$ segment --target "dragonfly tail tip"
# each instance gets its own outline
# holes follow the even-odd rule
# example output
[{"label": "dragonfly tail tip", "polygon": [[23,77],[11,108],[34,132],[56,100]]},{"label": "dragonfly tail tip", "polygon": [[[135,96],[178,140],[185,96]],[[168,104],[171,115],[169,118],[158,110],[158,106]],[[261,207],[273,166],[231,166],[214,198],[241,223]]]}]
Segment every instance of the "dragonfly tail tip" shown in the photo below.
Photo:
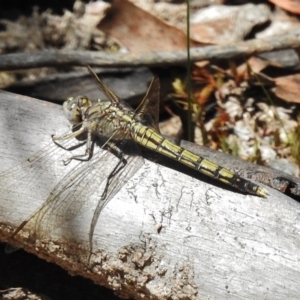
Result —
[{"label": "dragonfly tail tip", "polygon": [[261,197],[265,197],[264,198],[268,196],[269,195],[268,191],[264,188],[260,187],[259,186],[256,192],[256,195]]}]

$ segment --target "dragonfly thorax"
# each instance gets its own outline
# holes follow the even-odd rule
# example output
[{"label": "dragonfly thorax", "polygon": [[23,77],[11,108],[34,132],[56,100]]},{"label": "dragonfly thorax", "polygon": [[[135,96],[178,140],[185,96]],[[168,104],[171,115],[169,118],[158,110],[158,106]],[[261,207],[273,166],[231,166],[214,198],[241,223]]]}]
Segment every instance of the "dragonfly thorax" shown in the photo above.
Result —
[{"label": "dragonfly thorax", "polygon": [[127,109],[120,106],[109,101],[100,101],[94,106],[90,107],[87,111],[85,116],[86,120],[84,126],[92,128],[93,132],[101,136],[107,137],[113,140],[118,140],[126,138],[130,132],[133,124],[139,121],[135,119],[134,111],[131,108]]}]

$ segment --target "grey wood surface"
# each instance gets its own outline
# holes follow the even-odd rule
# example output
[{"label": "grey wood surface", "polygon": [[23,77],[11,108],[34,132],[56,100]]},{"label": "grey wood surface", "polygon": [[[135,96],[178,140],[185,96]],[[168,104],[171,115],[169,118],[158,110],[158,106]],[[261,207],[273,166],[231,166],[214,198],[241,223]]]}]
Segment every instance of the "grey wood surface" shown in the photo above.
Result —
[{"label": "grey wood surface", "polygon": [[[51,231],[37,238],[34,226],[26,228],[16,238],[14,242],[40,257],[59,264],[73,274],[77,274],[90,278],[97,283],[115,290],[119,295],[143,299],[299,299],[300,273],[300,207],[298,202],[268,187],[270,194],[266,199],[244,195],[217,185],[215,181],[207,180],[203,177],[196,178],[144,158],[143,165],[104,208],[99,217],[93,238],[93,254],[89,253],[89,228],[94,209],[100,199],[97,193],[87,197],[83,194],[84,201],[74,218],[69,218]],[[1,149],[0,154],[0,241],[7,241],[13,229],[40,207],[57,184],[65,179],[75,166],[71,164],[66,167],[61,163],[66,151],[61,149],[47,160],[47,165],[37,170],[37,177],[27,166],[21,181],[10,181],[12,172],[4,172],[28,158],[48,144],[54,149],[50,135],[68,131],[70,127],[63,115],[59,106],[6,92],[0,92]],[[46,216],[54,215],[63,207],[65,212],[76,211],[76,206],[71,197]],[[116,164],[116,158],[112,154],[99,164],[99,174],[106,173],[105,164]],[[51,220],[41,219],[41,226],[51,224]],[[24,171],[26,162],[15,172]],[[97,172],[93,176],[97,185]],[[104,185],[99,182],[99,191]]]}]

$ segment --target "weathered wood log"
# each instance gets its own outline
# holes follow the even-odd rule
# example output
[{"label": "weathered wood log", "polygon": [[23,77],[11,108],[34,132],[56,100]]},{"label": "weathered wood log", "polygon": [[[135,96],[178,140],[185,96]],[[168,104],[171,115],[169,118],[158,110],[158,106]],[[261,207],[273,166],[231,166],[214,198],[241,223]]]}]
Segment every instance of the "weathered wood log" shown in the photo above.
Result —
[{"label": "weathered wood log", "polygon": [[[86,68],[82,71],[78,71],[52,74],[43,78],[39,78],[25,82],[17,82],[10,86],[5,88],[7,90],[14,93],[27,95],[32,97],[49,101],[53,101],[57,103],[65,101],[71,95],[89,95],[89,98],[94,99],[98,99],[100,94],[98,89]],[[118,96],[132,105],[138,105],[138,104],[145,94],[150,82],[154,75],[148,68],[122,69],[117,69],[97,68],[95,71],[105,84],[113,90],[118,90]]]},{"label": "weathered wood log", "polygon": [[[106,286],[116,291],[118,295],[142,299],[298,299],[300,282],[300,204],[283,194],[269,188],[269,197],[262,198],[241,194],[200,175],[196,178],[176,170],[176,162],[171,164],[172,168],[144,159],[143,164],[101,212],[93,237],[93,252],[90,254],[89,235],[90,223],[100,195],[83,196],[85,202],[75,215],[76,205],[71,197],[46,217],[62,209],[73,218],[69,218],[44,236],[36,236],[34,226],[26,228],[11,241],[42,258],[60,265],[71,273],[91,278],[95,283]],[[1,91],[0,96],[1,149],[0,154],[0,237],[3,242],[8,241],[13,230],[34,211],[40,207],[57,184],[64,180],[73,167],[72,163],[65,167],[62,162],[63,148],[50,158],[43,170],[37,170],[38,178],[24,178],[24,182],[9,182],[4,186],[6,170],[23,161],[51,142],[51,135],[67,131],[70,127],[59,106]],[[114,164],[117,160],[111,153],[99,166],[99,173],[106,173],[105,164]],[[50,218],[37,223],[41,227],[51,225]],[[10,191],[11,199],[5,197],[13,187],[17,187],[17,192]],[[220,154],[214,152],[216,163]],[[231,160],[227,157],[227,164],[233,164]],[[29,176],[34,174],[27,168]],[[93,176],[97,181],[97,171]]]},{"label": "weathered wood log", "polygon": [[[57,66],[84,66],[88,65],[102,67],[136,67],[147,66],[149,67],[162,66],[186,65],[187,54],[185,50],[175,51],[160,51],[140,54],[128,53],[110,53],[90,51],[78,51],[70,50],[68,51],[38,51],[31,53],[19,53],[5,54],[0,56],[0,70],[15,70],[42,67],[48,66],[52,67]],[[291,49],[299,48],[300,43],[299,36],[299,29],[296,29],[288,34],[284,34],[263,39],[255,39],[232,44],[233,45],[222,45],[199,47],[190,49],[191,62],[195,62],[205,60],[213,61],[234,58],[247,57],[261,53],[286,49]]]}]

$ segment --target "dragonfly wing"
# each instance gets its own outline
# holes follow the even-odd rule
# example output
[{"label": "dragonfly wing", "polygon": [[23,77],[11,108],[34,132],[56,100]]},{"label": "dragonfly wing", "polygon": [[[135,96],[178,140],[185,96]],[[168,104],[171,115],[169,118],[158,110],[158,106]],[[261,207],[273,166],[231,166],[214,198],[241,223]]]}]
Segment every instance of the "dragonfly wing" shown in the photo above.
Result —
[{"label": "dragonfly wing", "polygon": [[94,231],[101,212],[106,205],[118,192],[134,175],[142,166],[144,162],[139,148],[133,141],[129,140],[124,140],[121,142],[122,150],[124,155],[116,165],[107,178],[105,190],[103,191],[102,195],[99,195],[99,200],[94,212],[90,227],[89,235],[90,253],[92,253],[92,243]]},{"label": "dragonfly wing", "polygon": [[[89,236],[90,242],[90,249],[92,249],[92,238],[97,221],[101,212],[106,205],[143,164],[143,159],[140,155],[125,154],[123,160],[121,160],[108,151],[103,150],[97,147],[97,151],[89,161],[78,162],[56,185],[40,208],[39,208],[17,228],[13,235],[14,238],[20,231],[28,232],[30,239],[42,239],[47,237],[50,233],[75,217],[82,210],[84,205],[90,208],[91,205],[89,200],[94,197],[98,199],[91,223]],[[10,176],[6,177],[8,172],[0,176],[0,185],[7,185],[11,178],[14,176],[15,183],[21,180],[27,181],[25,174],[31,173],[36,176],[29,176],[31,182],[37,181],[36,177],[42,175],[40,170],[44,164],[51,165],[51,160],[45,157],[52,152],[63,150],[55,145],[45,152],[40,152],[45,156],[36,155],[32,162],[26,166],[17,167],[15,172],[10,171]],[[16,187],[14,183],[8,190],[12,192],[7,197],[12,195],[13,191]],[[11,252],[17,249],[8,246],[6,251]],[[6,184],[2,179],[7,177]],[[110,161],[109,167],[106,161]]]},{"label": "dragonfly wing", "polygon": [[110,100],[115,104],[119,104],[120,102],[120,100],[118,96],[100,80],[96,73],[95,73],[89,65],[87,65],[88,70],[98,87],[107,97]]},{"label": "dragonfly wing", "polygon": [[[25,161],[5,171],[0,174],[0,202],[7,202],[11,203],[12,209],[12,219],[17,219],[19,215],[20,205],[24,211],[28,210],[32,210],[36,202],[46,199],[59,180],[61,180],[66,172],[68,172],[79,163],[74,161],[74,162],[67,166],[64,165],[63,160],[69,153],[69,152],[57,146],[51,141],[48,145]],[[79,142],[75,140],[67,140],[62,142],[65,148],[70,148]],[[17,203],[14,199],[18,199]]]},{"label": "dragonfly wing", "polygon": [[136,115],[140,116],[140,118],[146,122],[148,126],[150,126],[156,130],[158,133],[159,131],[159,125],[158,127],[159,119],[159,109],[160,89],[160,85],[159,78],[155,77],[154,77],[151,82],[145,96],[144,97],[142,101],[139,105],[136,110]]},{"label": "dragonfly wing", "polygon": [[[136,110],[136,115],[139,115],[143,121],[144,121],[158,132],[159,132],[159,128],[158,124],[159,120],[159,107],[160,89],[160,85],[159,78],[154,77],[151,82],[145,96],[140,104]],[[127,103],[123,101],[108,87],[101,81],[97,75],[90,66],[87,66],[88,70],[101,91],[105,94],[107,98],[117,105],[120,104],[124,106],[124,107],[128,107]]]},{"label": "dragonfly wing", "polygon": [[[101,176],[97,176],[96,184],[90,176],[96,176],[96,169],[104,166],[107,159],[106,152],[100,149],[89,162],[82,162],[73,160],[67,165],[63,164],[64,159],[75,153],[82,153],[84,146],[77,149],[77,145],[82,145],[76,139],[60,140],[60,148],[52,142],[24,162],[0,174],[0,200],[4,202],[10,202],[12,206],[17,206],[11,210],[16,212],[12,219],[18,218],[20,214],[19,211],[21,206],[23,211],[32,211],[35,204],[47,199],[39,209],[36,205],[36,211],[27,218],[14,232],[11,238],[15,237],[23,229],[32,234],[32,236],[41,237],[72,217],[79,211],[82,204],[79,197],[81,188],[83,188],[85,194],[82,198],[86,197],[95,190],[97,185],[101,185],[101,181],[104,181],[110,172],[108,168],[104,171],[100,171]],[[75,194],[75,201],[71,201]],[[17,204],[13,200],[18,199]],[[72,149],[72,152],[65,150]],[[68,199],[70,203],[68,209]],[[92,183],[88,182],[89,179]]]},{"label": "dragonfly wing", "polygon": [[[63,160],[69,152],[57,146],[51,141],[48,145],[33,155],[32,157],[10,169],[5,171],[0,174],[0,203],[10,203],[11,207],[11,219],[18,223],[21,215],[22,220],[24,220],[23,215],[33,210],[38,207],[38,204],[48,197],[51,191],[67,172],[69,172],[79,163],[74,161],[71,165],[65,166]],[[79,143],[75,140],[67,140],[63,142],[63,146],[68,149],[74,147]],[[14,231],[13,236],[17,234],[33,216],[32,214]],[[6,252],[12,252],[15,248],[7,246]],[[20,209],[22,209],[22,213],[20,213]]]}]

